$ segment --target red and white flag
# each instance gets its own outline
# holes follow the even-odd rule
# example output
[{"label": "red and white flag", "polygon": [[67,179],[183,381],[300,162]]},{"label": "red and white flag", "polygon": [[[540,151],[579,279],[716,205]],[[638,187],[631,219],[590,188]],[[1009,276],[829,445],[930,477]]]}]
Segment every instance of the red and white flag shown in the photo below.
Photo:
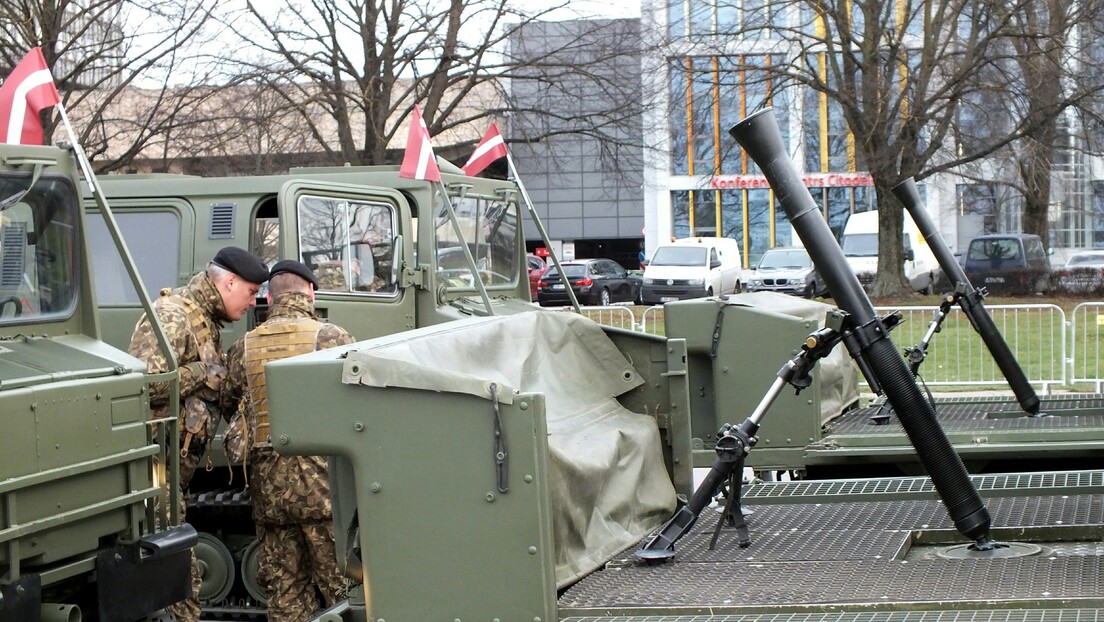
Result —
[{"label": "red and white flag", "polygon": [[8,144],[43,144],[43,130],[39,117],[39,110],[57,105],[60,101],[60,97],[40,47],[34,47],[17,65],[0,86],[0,142]]},{"label": "red and white flag", "polygon": [[431,145],[429,133],[418,106],[415,105],[410,125],[403,161],[400,168],[399,176],[404,178],[419,179],[437,182],[441,179],[440,174]]},{"label": "red and white flag", "polygon": [[496,124],[492,123],[462,169],[469,176],[477,175],[486,168],[494,161],[507,155],[507,148]]}]

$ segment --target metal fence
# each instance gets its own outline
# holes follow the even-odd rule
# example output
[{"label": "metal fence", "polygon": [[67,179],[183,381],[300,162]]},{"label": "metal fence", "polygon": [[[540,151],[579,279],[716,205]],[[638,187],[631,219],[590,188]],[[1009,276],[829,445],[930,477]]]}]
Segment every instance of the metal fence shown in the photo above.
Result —
[{"label": "metal fence", "polygon": [[[986,309],[1030,382],[1048,392],[1052,386],[1086,383],[1093,384],[1098,393],[1104,386],[1104,302],[1087,302],[1076,306],[1068,322],[1063,308],[1053,304],[987,305]],[[918,375],[927,385],[940,386],[956,385],[1000,388],[1008,385],[986,346],[959,308],[954,306],[931,341]],[[663,307],[583,307],[583,314],[602,324],[659,335],[664,335]],[[910,307],[876,307],[878,315],[899,312],[903,320],[890,335],[895,345],[903,349],[917,345],[927,331],[938,309],[935,305]]]},{"label": "metal fence", "polygon": [[[1049,304],[1026,304],[1022,305],[986,305],[986,309],[1030,382],[1047,390],[1052,385],[1067,384],[1067,356],[1068,340],[1066,315],[1060,306]],[[960,309],[953,307],[938,332],[931,340],[925,359],[919,370],[919,376],[927,385],[991,385],[1006,386],[1007,382],[983,341]],[[918,344],[930,326],[938,307],[875,308],[879,316],[895,311],[900,313],[905,321],[890,333],[894,343],[903,349]]]},{"label": "metal fence", "polygon": [[1104,302],[1086,302],[1078,305],[1071,311],[1070,330],[1070,380],[1075,383],[1082,382],[1093,383],[1096,391],[1100,393],[1104,378]]}]

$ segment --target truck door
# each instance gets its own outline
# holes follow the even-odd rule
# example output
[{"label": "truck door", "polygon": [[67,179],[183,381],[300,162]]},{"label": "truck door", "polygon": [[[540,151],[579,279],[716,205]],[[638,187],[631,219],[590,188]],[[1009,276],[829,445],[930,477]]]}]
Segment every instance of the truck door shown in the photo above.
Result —
[{"label": "truck door", "polygon": [[413,230],[409,203],[400,192],[386,188],[317,181],[290,181],[279,190],[278,209],[281,226],[280,257],[298,259],[313,270],[319,282],[315,306],[319,318],[342,326],[360,340],[415,328],[415,291],[402,286],[399,276],[404,266],[413,266]]}]

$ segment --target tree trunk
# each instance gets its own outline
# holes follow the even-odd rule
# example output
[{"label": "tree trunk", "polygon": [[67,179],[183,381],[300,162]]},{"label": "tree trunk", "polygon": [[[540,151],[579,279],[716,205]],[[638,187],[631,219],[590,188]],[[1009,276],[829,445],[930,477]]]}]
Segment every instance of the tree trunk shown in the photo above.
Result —
[{"label": "tree trunk", "polygon": [[879,183],[879,178],[875,177],[876,206],[878,206],[879,218],[878,247],[879,251],[876,278],[871,293],[872,297],[898,297],[907,296],[912,293],[912,289],[904,274],[904,254],[902,246],[904,212],[900,202],[892,195],[887,184]]}]

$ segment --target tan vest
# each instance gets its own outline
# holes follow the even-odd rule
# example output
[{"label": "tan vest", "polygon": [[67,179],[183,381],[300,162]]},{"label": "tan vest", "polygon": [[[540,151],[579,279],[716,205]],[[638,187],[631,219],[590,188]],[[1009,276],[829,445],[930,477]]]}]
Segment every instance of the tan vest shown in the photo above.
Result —
[{"label": "tan vest", "polygon": [[265,380],[264,367],[268,362],[314,351],[322,323],[309,318],[273,318],[246,334],[244,345],[244,361],[250,406],[250,438],[252,447],[271,447],[268,400]]},{"label": "tan vest", "polygon": [[[221,333],[212,329],[212,324],[202,309],[193,301],[175,293],[170,288],[162,288],[160,292],[160,297],[152,303],[155,308],[173,308],[184,313],[187,319],[187,328],[198,354],[197,360],[209,365],[225,366],[225,361],[222,357],[221,340]],[[190,421],[182,403],[181,421],[184,429],[198,435],[200,426],[206,427],[209,423]],[[198,397],[207,402],[217,404],[218,396],[209,394],[209,390],[202,390]],[[157,409],[155,416],[160,417],[167,416],[168,404]],[[178,365],[183,366],[195,361],[191,360],[177,360]],[[212,344],[205,348],[204,344]]]}]

